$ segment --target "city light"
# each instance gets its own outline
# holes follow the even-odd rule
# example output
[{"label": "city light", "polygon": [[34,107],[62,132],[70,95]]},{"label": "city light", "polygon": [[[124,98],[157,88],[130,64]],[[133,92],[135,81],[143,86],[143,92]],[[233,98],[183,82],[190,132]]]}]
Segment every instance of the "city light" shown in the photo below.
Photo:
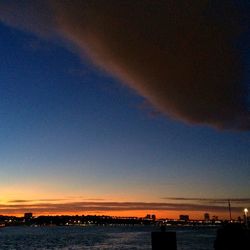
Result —
[{"label": "city light", "polygon": [[244,209],[245,221],[246,227],[248,227],[248,209],[246,208]]}]

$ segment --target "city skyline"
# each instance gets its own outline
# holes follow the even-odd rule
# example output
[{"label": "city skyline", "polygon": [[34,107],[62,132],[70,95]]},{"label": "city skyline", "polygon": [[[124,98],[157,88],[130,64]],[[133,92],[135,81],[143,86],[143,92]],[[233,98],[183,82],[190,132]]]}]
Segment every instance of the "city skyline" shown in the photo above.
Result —
[{"label": "city skyline", "polygon": [[[236,13],[232,18],[236,26],[231,26],[227,11],[223,7],[224,0],[208,9],[204,19],[198,14],[202,7],[198,4],[189,9],[194,19],[184,15],[184,21],[170,22],[161,11],[166,9],[170,15],[181,17],[187,8],[182,6],[179,12],[167,8],[163,0],[158,2],[164,6],[152,6],[149,0],[144,4],[158,13],[159,18],[154,18],[154,12],[137,5],[132,9],[130,5],[122,6],[111,1],[103,6],[94,1],[91,7],[76,1],[69,7],[52,0],[53,8],[45,1],[3,1],[0,5],[0,154],[0,214],[22,214],[28,210],[38,214],[82,213],[89,212],[111,215],[126,215],[137,216],[149,213],[161,217],[177,218],[181,214],[189,214],[191,218],[202,218],[205,212],[228,218],[227,200],[232,199],[232,213],[234,217],[242,216],[244,207],[250,207],[250,134],[249,85],[250,75],[249,30],[245,31],[238,37],[234,37],[243,21],[249,24],[246,13],[250,7],[239,0],[237,6],[228,4],[229,11],[233,7]],[[77,8],[85,10],[86,26]],[[165,28],[169,22],[169,30],[170,42],[166,39]],[[219,20],[216,13],[223,13]]]}]

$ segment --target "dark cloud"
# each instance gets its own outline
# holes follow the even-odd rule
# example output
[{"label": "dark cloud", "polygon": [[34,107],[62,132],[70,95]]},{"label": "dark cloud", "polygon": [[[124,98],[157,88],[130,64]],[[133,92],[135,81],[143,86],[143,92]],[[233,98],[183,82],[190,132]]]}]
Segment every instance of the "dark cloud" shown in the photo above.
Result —
[{"label": "dark cloud", "polygon": [[[77,199],[77,197],[70,197],[67,199],[23,199],[9,200],[8,203],[14,203],[12,204],[21,203],[31,203],[48,202],[53,202],[64,201],[68,201],[73,199]],[[88,201],[105,201],[105,199],[97,198],[83,198],[81,195],[79,198],[78,196],[78,200],[80,198],[81,200]]]},{"label": "dark cloud", "polygon": [[230,200],[231,203],[238,204],[250,204],[250,198],[228,198],[228,199],[224,198],[195,198],[177,197],[163,197],[162,199],[170,201],[189,202],[198,202],[208,204],[223,204],[228,203],[229,199]]},{"label": "dark cloud", "polygon": [[53,18],[53,14],[51,9],[49,5],[48,6],[48,1],[30,0],[2,0],[0,4],[0,20],[8,25],[16,27],[25,31],[30,31],[34,32],[38,35],[44,37],[50,37],[54,36],[54,32],[55,28]]},{"label": "dark cloud", "polygon": [[66,200],[68,199],[36,199],[38,200],[30,199],[17,199],[15,200],[9,200],[8,203],[24,203],[39,202],[47,202],[49,201],[53,202]]},{"label": "dark cloud", "polygon": [[[117,211],[133,211],[142,210],[146,211],[150,210],[161,211],[204,211],[219,212],[223,212],[227,211],[227,206],[217,205],[207,205],[186,203],[182,204],[178,203],[173,203],[133,202],[67,202],[65,203],[49,203],[27,204],[0,204],[0,213],[22,213],[26,211],[32,211],[35,213],[51,213],[84,212]],[[232,212],[241,212],[242,208],[240,207],[232,206]]]},{"label": "dark cloud", "polygon": [[109,0],[61,1],[21,1],[6,5],[0,10],[1,19],[6,23],[47,35],[55,33],[59,34],[77,47],[82,55],[86,56],[96,65],[119,78],[128,86],[143,96],[158,110],[176,119],[195,124],[203,124],[225,129],[233,129],[248,130],[250,126],[250,112],[246,102],[249,97],[244,78],[247,65],[243,59],[244,52],[241,47],[243,38],[249,31],[249,19],[248,11],[250,7],[247,1],[242,2],[236,1],[185,0],[181,1],[171,0],[154,1],[150,0],[136,1]]},{"label": "dark cloud", "polygon": [[34,200],[25,200],[21,199],[23,200],[19,199],[21,200],[9,200],[8,203],[22,203],[31,202]]},{"label": "dark cloud", "polygon": [[82,200],[91,201],[105,201],[105,199],[99,198],[87,198]]}]

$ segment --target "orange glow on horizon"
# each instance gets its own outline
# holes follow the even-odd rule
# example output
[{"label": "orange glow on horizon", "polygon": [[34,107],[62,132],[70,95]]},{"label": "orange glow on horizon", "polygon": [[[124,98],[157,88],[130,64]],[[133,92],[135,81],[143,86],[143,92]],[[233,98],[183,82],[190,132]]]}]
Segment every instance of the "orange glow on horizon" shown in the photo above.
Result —
[{"label": "orange glow on horizon", "polygon": [[[137,217],[142,218],[149,214],[155,214],[158,219],[164,218],[173,219],[178,219],[180,215],[189,215],[190,220],[195,219],[202,220],[204,217],[204,213],[208,212],[211,218],[216,215],[220,219],[229,219],[229,215],[226,203],[225,210],[212,211],[210,210],[193,210],[177,209],[181,206],[176,206],[177,210],[168,210],[168,206],[162,208],[160,205],[164,204],[163,199],[153,199],[141,197],[136,199],[133,196],[130,201],[129,197],[105,196],[98,195],[92,196],[92,194],[82,193],[73,195],[69,194],[58,193],[52,192],[47,195],[47,190],[41,190],[40,188],[30,189],[27,192],[27,187],[24,189],[20,188],[16,191],[12,188],[3,190],[0,205],[0,215],[10,215],[22,217],[25,212],[32,212],[34,216],[45,215],[102,215],[124,217]],[[239,216],[243,217],[243,212],[232,212],[232,218],[236,220]],[[181,201],[174,201],[171,205],[180,205]],[[137,203],[141,203],[138,207]],[[157,204],[159,202],[159,210]],[[167,201],[166,204],[170,204]]]},{"label": "orange glow on horizon", "polygon": [[[130,217],[134,217],[143,218],[148,214],[152,215],[152,214],[156,215],[157,220],[158,219],[179,219],[179,215],[189,215],[190,220],[203,220],[204,218],[204,212],[202,211],[159,211],[149,210],[151,211],[145,210],[135,210],[131,211],[100,211],[96,212],[90,211],[76,212],[72,211],[64,212],[49,212],[51,211],[45,212],[40,212],[38,211],[33,213],[34,216],[38,216],[43,215],[48,216],[52,216],[71,215],[69,216],[78,215],[80,216],[85,215],[95,215],[99,216],[103,215],[105,216]],[[210,213],[211,219],[213,215],[217,215],[219,219],[229,219],[229,215],[226,213],[219,212],[217,213]],[[2,214],[0,209],[0,215],[13,216],[22,217],[24,213],[14,213],[16,212],[6,214]],[[232,214],[233,219],[237,219],[240,215],[236,213]],[[28,210],[24,212],[32,212],[32,209]]]}]

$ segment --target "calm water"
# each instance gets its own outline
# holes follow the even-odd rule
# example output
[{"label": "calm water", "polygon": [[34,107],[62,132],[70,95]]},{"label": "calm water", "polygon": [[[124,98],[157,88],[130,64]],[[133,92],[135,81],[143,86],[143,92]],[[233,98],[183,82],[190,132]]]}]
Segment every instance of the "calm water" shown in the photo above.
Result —
[{"label": "calm water", "polygon": [[[151,249],[151,231],[158,231],[158,228],[147,226],[108,226],[104,227],[100,226],[90,226],[86,227],[8,227],[0,229],[0,249],[18,249],[22,250],[37,249],[87,249],[104,250],[115,249],[119,250],[130,249]],[[177,232],[178,250],[212,250],[217,228],[201,228],[179,227],[177,228],[169,228],[168,230]]]}]

